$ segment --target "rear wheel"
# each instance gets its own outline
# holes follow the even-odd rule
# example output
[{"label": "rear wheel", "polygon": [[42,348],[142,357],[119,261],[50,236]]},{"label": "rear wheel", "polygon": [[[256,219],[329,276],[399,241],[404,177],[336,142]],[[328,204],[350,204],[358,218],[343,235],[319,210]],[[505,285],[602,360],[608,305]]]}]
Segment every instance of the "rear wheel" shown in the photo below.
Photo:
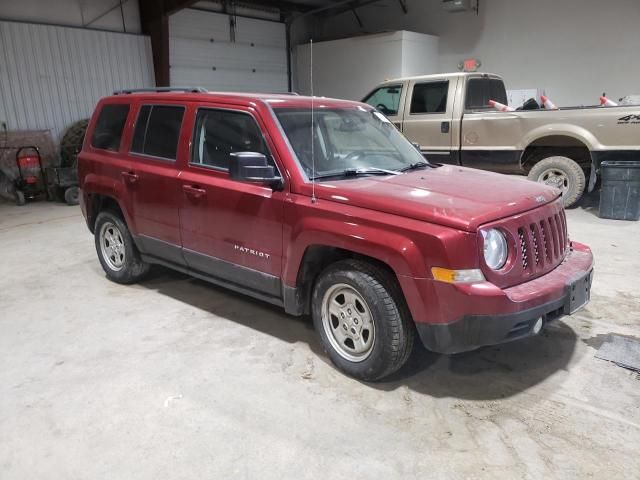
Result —
[{"label": "rear wheel", "polygon": [[112,211],[103,211],[98,214],[95,226],[95,245],[100,262],[108,278],[115,282],[125,284],[135,283],[143,278],[148,273],[150,266],[141,260],[140,255],[134,243],[131,235],[125,223],[119,215]]},{"label": "rear wheel", "polygon": [[75,186],[74,186],[67,188],[64,193],[64,198],[65,202],[69,205],[78,205],[79,203],[79,187]]},{"label": "rear wheel", "polygon": [[528,179],[557,188],[562,192],[564,206],[567,207],[574,205],[581,197],[584,191],[586,182],[585,174],[583,170],[575,161],[570,158],[561,156],[552,156],[539,161],[533,166],[528,175]]},{"label": "rear wheel", "polygon": [[320,276],[314,288],[312,300],[312,314],[315,327],[319,334],[325,350],[335,365],[346,373],[361,380],[374,381],[394,373],[403,366],[412,350],[414,338],[414,326],[397,283],[389,273],[374,265],[358,260],[344,260],[327,267]]}]

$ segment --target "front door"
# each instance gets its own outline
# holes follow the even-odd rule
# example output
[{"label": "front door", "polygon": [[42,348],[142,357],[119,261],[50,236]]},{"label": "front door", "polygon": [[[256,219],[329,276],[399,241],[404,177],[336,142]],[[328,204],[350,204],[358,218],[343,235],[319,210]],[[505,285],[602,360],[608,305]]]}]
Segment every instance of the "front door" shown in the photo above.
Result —
[{"label": "front door", "polygon": [[137,242],[145,253],[179,264],[184,264],[181,252],[181,246],[179,222],[180,188],[178,181],[179,170],[176,165],[180,149],[178,147],[185,110],[185,106],[166,104],[161,105],[149,103],[140,105],[137,116],[129,153],[131,170],[123,173],[129,189],[133,192],[134,205],[137,229]]},{"label": "front door", "polygon": [[456,77],[450,80],[410,81],[404,112],[403,132],[410,141],[420,145],[420,150],[427,159],[439,163],[457,164],[457,151],[452,150],[452,117]]},{"label": "front door", "polygon": [[404,103],[406,93],[406,89],[402,83],[396,84],[387,84],[376,89],[364,98],[363,102],[368,104],[376,108],[382,113],[402,131],[402,118],[401,107]]},{"label": "front door", "polygon": [[232,152],[249,151],[263,153],[273,163],[272,151],[262,134],[255,112],[251,109],[212,108],[202,106],[196,109],[192,145],[188,165],[180,176],[182,200],[180,214],[184,257],[189,267],[226,282],[240,286],[271,297],[281,297],[281,281],[283,210],[285,194],[260,184],[239,182],[229,178],[228,170]]}]

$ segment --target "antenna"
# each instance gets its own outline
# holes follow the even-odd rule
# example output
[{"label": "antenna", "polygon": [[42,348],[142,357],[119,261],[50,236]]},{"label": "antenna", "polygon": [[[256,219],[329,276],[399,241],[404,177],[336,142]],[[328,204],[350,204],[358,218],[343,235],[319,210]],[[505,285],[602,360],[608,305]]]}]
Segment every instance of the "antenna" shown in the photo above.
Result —
[{"label": "antenna", "polygon": [[310,39],[310,82],[311,104],[311,149],[312,171],[312,195],[311,202],[316,204],[315,187],[315,178],[316,174],[315,169],[314,140],[314,108],[313,75],[313,39]]}]

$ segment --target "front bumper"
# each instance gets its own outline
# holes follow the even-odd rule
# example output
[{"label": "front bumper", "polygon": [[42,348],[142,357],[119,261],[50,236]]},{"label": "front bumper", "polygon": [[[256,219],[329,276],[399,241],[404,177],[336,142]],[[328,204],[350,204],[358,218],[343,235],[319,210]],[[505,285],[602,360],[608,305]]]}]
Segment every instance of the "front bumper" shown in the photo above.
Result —
[{"label": "front bumper", "polygon": [[[485,285],[474,293],[473,286],[455,286],[455,294],[450,296],[452,301],[457,301],[456,308],[463,310],[453,322],[426,323],[416,322],[417,331],[425,347],[435,352],[449,354],[472,350],[483,346],[499,344],[526,337],[534,334],[534,325],[541,317],[544,323],[555,320],[580,308],[588,303],[593,275],[593,258],[587,246],[575,244],[565,261],[555,269],[543,276],[511,288],[499,289],[491,284]],[[447,304],[446,299],[438,298],[440,305]]]}]

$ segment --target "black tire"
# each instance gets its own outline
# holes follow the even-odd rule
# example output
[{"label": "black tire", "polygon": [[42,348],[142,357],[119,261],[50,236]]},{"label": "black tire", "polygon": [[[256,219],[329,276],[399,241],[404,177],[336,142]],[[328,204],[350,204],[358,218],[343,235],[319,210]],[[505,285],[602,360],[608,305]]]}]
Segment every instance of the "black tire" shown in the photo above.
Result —
[{"label": "black tire", "polygon": [[564,184],[566,189],[563,195],[563,202],[565,207],[569,207],[575,204],[581,197],[585,189],[586,179],[584,171],[575,161],[570,158],[561,156],[552,156],[543,159],[536,163],[529,172],[528,176],[529,180],[546,183],[547,172],[558,171],[565,175]]},{"label": "black tire", "polygon": [[24,193],[20,190],[16,190],[15,193],[15,197],[16,205],[19,206],[24,206],[26,203],[26,199]]},{"label": "black tire", "polygon": [[[137,282],[143,278],[149,271],[150,265],[142,261],[141,258],[126,224],[119,214],[110,210],[106,210],[99,213],[96,220],[94,232],[96,250],[103,269],[109,279],[117,283],[124,284],[129,284]],[[115,262],[115,257],[108,258],[103,251],[101,244],[103,227],[108,230],[109,226],[114,226],[113,233],[117,228],[122,245],[119,250],[124,253],[120,269]]]},{"label": "black tire", "polygon": [[70,167],[75,165],[77,153],[81,150],[89,119],[83,119],[72,124],[65,132],[61,140],[60,148],[61,167]]},{"label": "black tire", "polygon": [[79,203],[79,187],[77,186],[74,186],[67,188],[64,193],[64,198],[65,202],[69,205],[78,205]]},{"label": "black tire", "polygon": [[[413,348],[415,327],[403,296],[395,278],[385,270],[364,261],[350,259],[337,262],[326,268],[320,275],[314,287],[312,298],[312,314],[314,325],[321,339],[325,351],[335,365],[345,373],[360,380],[369,381],[379,380],[399,370],[406,362]],[[353,288],[364,300],[369,308],[375,329],[369,355],[362,360],[354,361],[345,358],[332,343],[329,337],[333,333],[327,332],[331,324],[325,324],[323,317],[323,303],[325,295],[337,286],[343,284]],[[336,316],[329,316],[327,322],[335,322]]]}]

